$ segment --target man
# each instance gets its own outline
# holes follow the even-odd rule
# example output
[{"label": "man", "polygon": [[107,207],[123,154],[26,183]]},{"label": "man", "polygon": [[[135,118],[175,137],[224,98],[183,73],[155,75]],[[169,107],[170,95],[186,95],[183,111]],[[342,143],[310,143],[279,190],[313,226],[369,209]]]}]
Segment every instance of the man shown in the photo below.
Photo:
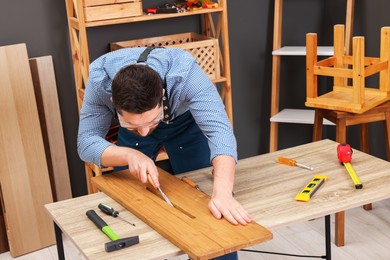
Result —
[{"label": "man", "polygon": [[[126,48],[103,55],[90,65],[90,74],[80,115],[78,142],[78,151],[82,160],[95,163],[100,166],[128,167],[130,174],[146,184],[148,173],[155,186],[159,187],[158,172],[154,162],[161,148],[165,148],[175,174],[206,167],[213,166],[214,179],[212,196],[208,206],[212,214],[219,220],[222,216],[235,225],[240,224],[245,225],[251,221],[250,215],[232,196],[235,168],[237,160],[236,142],[231,125],[218,92],[208,77],[199,66],[191,54],[183,50],[174,48]],[[118,118],[120,125],[117,145],[107,142],[105,138],[114,116]]]}]

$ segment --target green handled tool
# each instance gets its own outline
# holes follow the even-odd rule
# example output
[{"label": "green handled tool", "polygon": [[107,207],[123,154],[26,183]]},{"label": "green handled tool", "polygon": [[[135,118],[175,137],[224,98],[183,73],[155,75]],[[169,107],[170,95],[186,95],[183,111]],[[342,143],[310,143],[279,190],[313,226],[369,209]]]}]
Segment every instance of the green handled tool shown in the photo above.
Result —
[{"label": "green handled tool", "polygon": [[124,221],[134,226],[135,226],[135,224],[131,222],[119,215],[119,212],[113,209],[113,208],[106,204],[102,203],[101,202],[98,206],[99,209],[108,215],[115,217],[115,218],[118,217]]},{"label": "green handled tool", "polygon": [[108,252],[119,250],[139,243],[139,236],[136,236],[125,238],[120,239],[118,235],[112,230],[102,218],[100,218],[94,210],[89,210],[85,213],[91,221],[104,233],[113,241],[105,243],[105,251]]}]

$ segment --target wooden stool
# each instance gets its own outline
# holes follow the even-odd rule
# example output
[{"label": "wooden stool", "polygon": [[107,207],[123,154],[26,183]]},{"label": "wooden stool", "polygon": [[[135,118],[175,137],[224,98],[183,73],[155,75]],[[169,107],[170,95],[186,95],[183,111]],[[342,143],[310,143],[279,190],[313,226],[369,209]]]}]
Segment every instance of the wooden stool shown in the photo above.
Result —
[{"label": "wooden stool", "polygon": [[[387,160],[390,161],[390,101],[389,101],[360,114],[323,109],[315,109],[315,115],[313,131],[313,141],[317,141],[322,139],[322,134],[323,120],[324,118],[336,124],[336,142],[341,143],[346,143],[347,139],[347,126],[356,125],[360,124],[360,150],[366,153],[369,153],[368,128],[368,123],[384,121],[385,127],[385,138],[387,154]],[[335,242],[336,246],[344,246],[344,211],[335,214]],[[363,206],[367,210],[371,210],[371,204],[370,204]]]},{"label": "wooden stool", "polygon": [[[364,37],[353,37],[353,56],[345,56],[344,29],[344,25],[334,25],[334,56],[318,61],[317,48],[317,34],[309,32],[306,36],[306,100],[305,105],[309,107],[334,110],[357,113],[363,113],[385,102],[390,100],[390,27],[383,27],[381,30],[380,58],[369,57],[365,57]],[[322,76],[333,77],[333,90],[327,93],[320,95],[318,88],[318,76]],[[370,88],[365,86],[365,78],[374,74],[379,75],[379,88]],[[349,86],[348,79],[352,79],[352,85]]]}]

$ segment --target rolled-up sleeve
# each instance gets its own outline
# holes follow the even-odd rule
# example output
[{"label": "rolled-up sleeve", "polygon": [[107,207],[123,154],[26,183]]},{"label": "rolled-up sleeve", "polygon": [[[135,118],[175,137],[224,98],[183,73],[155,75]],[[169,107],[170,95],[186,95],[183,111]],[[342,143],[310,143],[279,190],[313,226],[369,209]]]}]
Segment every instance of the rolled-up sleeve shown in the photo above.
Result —
[{"label": "rolled-up sleeve", "polygon": [[90,76],[85,91],[83,104],[80,112],[80,116],[77,147],[80,158],[84,161],[93,163],[101,167],[101,157],[105,149],[112,144],[104,139],[110,127],[113,113],[107,104],[107,99],[110,98],[108,94],[101,90],[109,89],[111,85],[111,81],[103,69],[91,67]]}]

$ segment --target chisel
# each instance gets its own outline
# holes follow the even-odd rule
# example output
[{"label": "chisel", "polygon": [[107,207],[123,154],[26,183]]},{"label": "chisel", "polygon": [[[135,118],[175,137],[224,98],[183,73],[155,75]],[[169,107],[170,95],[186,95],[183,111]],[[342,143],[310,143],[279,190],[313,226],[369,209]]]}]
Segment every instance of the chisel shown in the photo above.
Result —
[{"label": "chisel", "polygon": [[[169,199],[159,186],[157,188],[159,191],[161,195],[164,199],[169,205],[173,206],[173,205]],[[153,181],[150,175],[148,174],[147,176],[148,180],[150,183],[151,184],[154,186],[155,186]]]}]

